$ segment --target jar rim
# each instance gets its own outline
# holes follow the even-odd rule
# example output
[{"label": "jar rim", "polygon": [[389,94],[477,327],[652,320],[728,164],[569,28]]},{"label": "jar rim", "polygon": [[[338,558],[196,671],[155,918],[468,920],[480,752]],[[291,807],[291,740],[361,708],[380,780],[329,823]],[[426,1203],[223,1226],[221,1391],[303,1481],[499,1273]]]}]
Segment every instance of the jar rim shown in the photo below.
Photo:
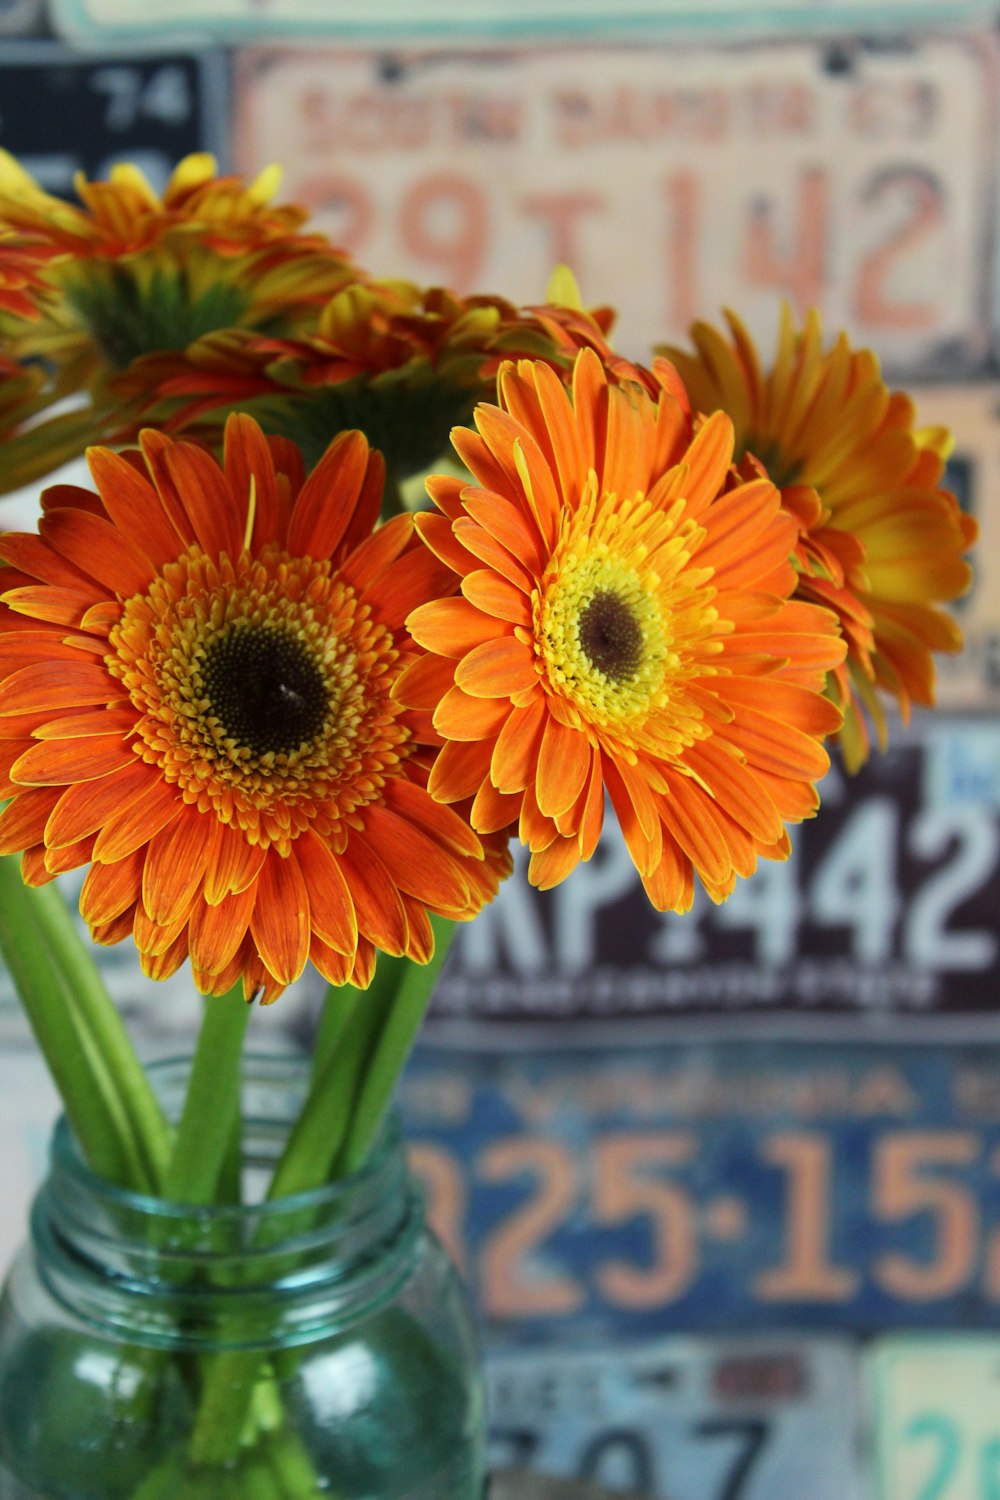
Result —
[{"label": "jar rim", "polygon": [[[264,1197],[250,1201],[192,1203],[125,1186],[101,1175],[87,1163],[66,1113],[60,1114],[51,1136],[50,1155],[52,1167],[69,1174],[79,1187],[109,1204],[143,1217],[189,1219],[193,1216],[219,1224],[244,1218],[250,1209],[260,1219],[333,1206],[339,1199],[356,1196],[384,1170],[386,1160],[398,1151],[403,1137],[396,1108],[389,1106],[363,1163],[348,1174],[313,1188],[302,1189],[273,1198]],[[241,1061],[241,1086],[244,1090],[255,1082],[274,1088],[294,1089],[304,1097],[311,1059],[306,1054],[293,1052],[276,1054],[247,1051]],[[159,1092],[169,1075],[185,1081],[193,1060],[187,1054],[171,1054],[153,1060],[145,1066],[148,1077]],[[244,1118],[247,1128],[265,1123],[259,1115]],[[296,1117],[290,1113],[287,1123],[291,1127]]]},{"label": "jar rim", "polygon": [[[140,1328],[142,1341],[195,1348],[205,1341],[264,1346],[279,1321],[285,1338],[298,1342],[390,1294],[414,1265],[423,1227],[422,1202],[410,1176],[399,1121],[390,1114],[360,1169],[319,1187],[270,1199],[262,1195],[309,1083],[309,1057],[246,1054],[242,1071],[244,1102],[243,1184],[250,1189],[233,1202],[188,1204],[121,1187],[92,1171],[64,1117],[53,1132],[50,1172],[36,1196],[31,1215],[32,1238],[41,1279],[59,1302],[91,1324],[124,1330]],[[191,1058],[164,1058],[152,1068],[159,1093],[170,1080],[176,1093],[164,1102],[168,1114],[177,1117]],[[234,1290],[239,1289],[239,1318],[233,1322]]]}]

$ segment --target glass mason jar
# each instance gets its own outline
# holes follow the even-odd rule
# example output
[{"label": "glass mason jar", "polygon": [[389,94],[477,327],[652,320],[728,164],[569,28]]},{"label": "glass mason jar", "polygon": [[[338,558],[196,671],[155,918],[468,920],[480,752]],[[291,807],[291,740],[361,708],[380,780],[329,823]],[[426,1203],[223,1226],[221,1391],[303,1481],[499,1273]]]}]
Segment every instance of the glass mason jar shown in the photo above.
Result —
[{"label": "glass mason jar", "polygon": [[[408,1171],[398,1124],[390,1119],[363,1169],[318,1191],[262,1203],[260,1190],[300,1107],[308,1064],[295,1060],[249,1060],[244,1083],[244,1204],[192,1208],[121,1190],[94,1175],[83,1162],[64,1119],[55,1129],[49,1175],[33,1205],[30,1242],[14,1261],[0,1304],[0,1500],[440,1500],[482,1500],[484,1407],[474,1326],[461,1282],[424,1222],[421,1200]],[[169,1063],[155,1069],[167,1111],[178,1109],[187,1064]]]}]

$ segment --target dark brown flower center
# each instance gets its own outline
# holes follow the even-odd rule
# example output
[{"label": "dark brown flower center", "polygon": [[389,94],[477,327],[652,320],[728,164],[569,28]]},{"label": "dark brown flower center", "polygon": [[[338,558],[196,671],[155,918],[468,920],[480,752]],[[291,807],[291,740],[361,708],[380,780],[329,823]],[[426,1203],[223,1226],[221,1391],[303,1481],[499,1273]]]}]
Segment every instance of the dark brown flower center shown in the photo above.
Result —
[{"label": "dark brown flower center", "polygon": [[599,591],[593,595],[579,616],[578,631],[580,646],[592,666],[613,682],[621,682],[633,677],[642,662],[643,635],[640,624],[626,602],[618,595],[609,591]]},{"label": "dark brown flower center", "polygon": [[262,625],[238,625],[213,640],[206,649],[201,672],[204,693],[229,738],[256,756],[292,751],[321,732],[330,704],[322,673],[303,644],[281,629]]}]

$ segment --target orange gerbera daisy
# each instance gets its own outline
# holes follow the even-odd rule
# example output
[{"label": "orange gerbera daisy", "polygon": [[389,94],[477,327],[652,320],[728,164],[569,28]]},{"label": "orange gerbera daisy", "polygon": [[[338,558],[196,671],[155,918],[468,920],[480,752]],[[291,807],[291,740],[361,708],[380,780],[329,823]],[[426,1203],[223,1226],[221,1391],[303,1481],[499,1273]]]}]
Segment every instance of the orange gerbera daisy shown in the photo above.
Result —
[{"label": "orange gerbera daisy", "polygon": [[309,458],[318,456],[334,431],[357,426],[385,456],[392,485],[422,472],[445,457],[452,426],[470,419],[475,402],[493,393],[498,367],[509,357],[543,358],[568,379],[578,349],[593,346],[618,379],[652,379],[612,352],[605,336],[614,318],[608,309],[584,310],[569,272],[554,277],[549,296],[566,298],[522,310],[496,296],[459,297],[443,288],[422,289],[404,281],[379,281],[352,270],[320,312],[315,328],[284,337],[233,329],[205,337],[184,350],[151,356],[135,363],[113,386],[131,403],[144,398],[146,412],[171,431],[191,430],[213,443],[226,411],[238,407],[259,415],[269,429],[291,437]]},{"label": "orange gerbera daisy", "polygon": [[820,740],[840,723],[840,712],[821,694],[826,674],[845,652],[831,612],[789,598],[797,579],[790,560],[797,529],[767,478],[741,483],[731,472],[733,424],[720,412],[688,440],[688,415],[668,388],[655,401],[639,384],[616,385],[591,349],[577,356],[570,392],[546,363],[525,361],[502,368],[497,405],[477,408],[476,431],[458,430],[454,446],[482,488],[437,476],[427,486],[441,513],[416,518],[423,541],[461,580],[461,597],[430,601],[411,612],[406,625],[429,654],[409,667],[396,690],[403,701],[428,713],[446,742],[430,774],[430,792],[445,802],[473,797],[472,824],[482,833],[516,823],[531,852],[530,879],[543,888],[559,882],[597,847],[607,789],[648,895],[659,910],[688,908],[696,872],[714,900],[721,900],[763,857],[783,859],[790,848],[784,824],[811,815],[818,803],[813,783],[829,766]]},{"label": "orange gerbera daisy", "polygon": [[147,352],[182,348],[211,330],[245,326],[275,332],[291,332],[323,302],[342,274],[346,259],[320,235],[300,233],[306,212],[295,205],[271,205],[278,178],[273,168],[248,185],[237,177],[217,177],[214,159],[205,153],[188,156],[176,167],[161,197],[132,164],[115,165],[107,182],[89,182],[80,174],[76,184],[83,206],[70,205],[44,192],[8,153],[0,152],[0,288],[7,286],[6,308],[24,316],[13,353],[44,357],[57,367],[66,390],[95,384]]},{"label": "orange gerbera daisy", "polygon": [[799,331],[785,307],[774,365],[765,372],[749,334],[735,314],[726,313],[731,338],[700,322],[691,331],[697,352],[664,349],[685,383],[697,412],[726,411],[735,425],[737,460],[763,466],[804,528],[797,555],[801,573],[799,594],[836,610],[849,648],[847,660],[831,677],[830,691],[846,715],[840,738],[846,764],[855,770],[870,753],[867,713],[884,748],[887,721],[879,692],[894,700],[905,720],[912,704],[933,705],[935,680],[932,652],[957,652],[963,643],[959,628],[937,605],[954,599],[967,589],[972,572],[963,556],[976,537],[977,526],[940,482],[950,445],[950,434],[938,428],[916,429],[911,398],[888,390],[873,352],[853,349],[844,333],[824,352],[819,315],[812,311]]},{"label": "orange gerbera daisy", "polygon": [[416,651],[401,625],[412,605],[447,585],[446,572],[417,540],[406,515],[375,530],[381,497],[382,462],[357,431],[338,436],[309,478],[291,443],[265,438],[251,418],[235,415],[226,427],[224,465],[194,445],[146,431],[138,454],[95,449],[88,455],[98,494],[63,484],[46,491],[39,535],[9,533],[0,539],[5,569],[0,600],[0,798],[11,799],[0,819],[0,850],[24,850],[23,875],[30,885],[89,863],[80,908],[99,943],[133,936],[148,974],[164,978],[190,956],[196,984],[207,993],[222,993],[242,976],[245,992],[271,1001],[311,961],[330,982],[369,982],[377,949],[426,962],[434,946],[428,913],[469,918],[492,896],[507,865],[503,838],[482,843],[455,810],[439,806],[425,789],[430,752],[420,743],[418,719],[395,703],[392,688]]},{"label": "orange gerbera daisy", "polygon": [[468,413],[488,382],[479,376],[485,350],[499,323],[500,313],[488,298],[468,303],[436,288],[423,292],[406,282],[379,282],[351,269],[318,314],[315,329],[280,335],[234,329],[204,337],[183,351],[154,355],[141,361],[114,384],[129,400],[145,398],[146,409],[174,431],[193,430],[213,442],[227,410],[236,405],[264,416],[269,429],[291,437],[309,458],[319,455],[335,432],[357,426],[385,456],[393,481],[424,470],[445,451],[451,426]]}]

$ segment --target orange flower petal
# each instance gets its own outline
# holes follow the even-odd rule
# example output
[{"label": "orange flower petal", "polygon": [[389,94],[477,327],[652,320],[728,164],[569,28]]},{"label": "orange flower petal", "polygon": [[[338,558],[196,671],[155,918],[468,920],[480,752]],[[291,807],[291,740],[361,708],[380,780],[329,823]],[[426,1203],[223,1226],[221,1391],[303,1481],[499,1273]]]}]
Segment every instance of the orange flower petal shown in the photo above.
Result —
[{"label": "orange flower petal", "polygon": [[[107,706],[88,711],[84,709],[58,718],[48,720],[34,728],[35,737],[41,739],[71,739],[84,738],[99,734],[112,733],[125,738],[135,729],[135,713],[130,707]],[[4,721],[0,718],[0,733],[2,733]]]},{"label": "orange flower petal", "polygon": [[567,727],[550,716],[545,725],[539,752],[536,779],[536,794],[540,811],[556,820],[575,804],[588,782],[594,751],[586,735],[580,731]]},{"label": "orange flower petal", "polygon": [[498,733],[511,712],[509,703],[499,700],[473,697],[454,685],[443,694],[434,713],[434,727],[444,736],[453,740],[478,740]]},{"label": "orange flower petal", "polygon": [[390,783],[386,788],[385,801],[386,805],[429,834],[439,843],[456,854],[478,861],[482,856],[482,845],[466,821],[449,807],[436,803],[427,791],[410,781],[399,779]]},{"label": "orange flower petal", "polygon": [[533,780],[540,756],[542,741],[549,717],[546,701],[539,695],[526,705],[513,708],[495,740],[490,763],[490,777],[498,791],[509,794],[523,791]]},{"label": "orange flower petal", "polygon": [[151,922],[166,926],[188,919],[193,901],[201,886],[212,845],[209,822],[193,808],[185,807],[180,815],[169,822],[149,839],[143,872],[142,905]]},{"label": "orange flower petal", "polygon": [[691,519],[700,519],[701,513],[719,494],[732,459],[734,442],[733,424],[729,416],[721,411],[716,411],[702,424],[683,457],[688,473],[684,489]]},{"label": "orange flower petal", "polygon": [[312,964],[323,978],[330,984],[337,987],[344,985],[350,980],[356,960],[355,950],[345,954],[324,943],[314,931],[311,939],[309,957]]},{"label": "orange flower petal", "polygon": [[261,869],[256,885],[256,899],[250,924],[250,931],[262,961],[278,982],[283,985],[293,983],[301,974],[308,959],[310,936],[310,911],[308,891],[295,855],[281,859],[272,849]]},{"label": "orange flower petal", "polygon": [[141,892],[142,868],[145,856],[144,851],[138,851],[112,864],[92,864],[88,872],[80,892],[79,905],[81,915],[91,928],[103,927],[129,912],[129,931],[132,927],[134,911]]},{"label": "orange flower petal", "polygon": [[214,905],[204,901],[193,903],[189,925],[189,949],[193,969],[208,975],[218,974],[229,964],[240,949],[248,930],[257,895],[256,885],[251,885],[239,893],[230,893]]},{"label": "orange flower petal", "polygon": [[462,594],[475,606],[484,613],[512,623],[528,627],[532,621],[530,598],[524,591],[504,578],[487,570],[478,569],[466,574],[462,582]]},{"label": "orange flower petal", "polygon": [[414,525],[422,540],[430,550],[456,574],[464,574],[474,563],[473,557],[455,536],[450,521],[441,515],[425,512],[414,517]]},{"label": "orange flower petal", "polygon": [[41,534],[60,555],[71,558],[105,589],[124,597],[142,592],[151,584],[155,569],[135,539],[126,537],[110,522],[84,512],[61,508],[43,517],[40,523]]},{"label": "orange flower petal", "polygon": [[[173,440],[154,429],[146,429],[140,435],[139,439],[142,456],[159,500],[163,515],[178,539],[172,554],[196,541],[194,528],[180,494],[180,489],[169,460],[174,448]],[[127,455],[121,455],[123,461],[127,461]],[[163,560],[169,560],[169,551]],[[93,455],[89,460],[93,466]]]},{"label": "orange flower petal", "polygon": [[141,537],[143,553],[150,558],[155,566],[161,566],[176,557],[179,542],[187,543],[187,536],[179,537],[152,484],[128,461],[107,449],[93,448],[88,451],[88,464],[109,516],[124,538]]},{"label": "orange flower petal", "polygon": [[576,841],[572,839],[557,838],[544,849],[532,852],[528,867],[528,877],[531,884],[541,890],[547,890],[558,884],[571,874],[580,862],[580,852]]},{"label": "orange flower petal", "polygon": [[254,497],[254,514],[250,537],[251,546],[258,547],[266,543],[284,541],[287,518],[278,485],[271,446],[256,422],[242,413],[234,413],[227,419],[224,434],[224,469],[230,489],[234,495],[248,500],[252,486]]},{"label": "orange flower petal", "polygon": [[94,859],[101,863],[112,863],[128,857],[145,846],[152,837],[181,815],[183,804],[175,787],[157,778],[151,777],[135,798],[119,804],[108,816],[96,838],[94,846]]},{"label": "orange flower petal", "polygon": [[510,697],[529,690],[538,685],[538,674],[531,650],[512,637],[503,636],[498,639],[486,641],[467,653],[456,667],[455,683],[472,696],[489,697]]},{"label": "orange flower petal", "polygon": [[406,915],[399,891],[388,870],[362,835],[352,838],[340,859],[355,906],[359,936],[367,939],[382,951],[399,957],[406,951],[408,936]]},{"label": "orange flower petal", "polygon": [[0,716],[32,712],[67,711],[80,705],[105,704],[120,697],[120,691],[103,667],[84,660],[44,661],[19,669],[4,680],[0,697]]},{"label": "orange flower petal", "polygon": [[467,550],[516,584],[523,584],[529,591],[533,580],[544,568],[548,555],[548,550],[537,530],[517,508],[502,497],[487,491],[469,493],[465,502],[467,515],[454,520],[453,527],[456,537]]},{"label": "orange flower petal", "polygon": [[[367,472],[369,457],[368,442],[360,431],[346,431],[336,437],[306,482],[296,500],[289,525],[287,547],[296,556],[331,557],[344,537]],[[372,531],[370,520],[363,533]]]},{"label": "orange flower petal", "polygon": [[29,617],[75,628],[81,627],[94,604],[94,594],[83,590],[46,586],[27,586],[9,589],[3,596],[3,601],[11,610]]},{"label": "orange flower petal", "polygon": [[[429,655],[421,655],[402,672],[394,689],[394,698],[411,709],[423,709],[431,713],[454,683],[454,665],[452,661]],[[0,718],[0,734],[3,734],[3,722]]]},{"label": "orange flower petal", "polygon": [[351,892],[337,857],[321,839],[308,832],[296,841],[296,856],[308,891],[313,934],[327,947],[342,955],[353,955],[356,949],[358,936],[357,920]]},{"label": "orange flower petal", "polygon": [[9,855],[20,851],[30,845],[42,843],[45,826],[52,808],[60,795],[59,788],[39,787],[21,793],[12,799],[0,813],[0,855]]},{"label": "orange flower petal", "polygon": [[96,780],[80,781],[67,787],[54,806],[45,829],[45,841],[49,847],[61,847],[75,842],[101,828],[113,812],[135,800],[149,784],[155,773],[134,756],[121,770]]},{"label": "orange flower petal", "polygon": [[399,891],[410,895],[437,910],[446,910],[460,916],[469,915],[469,890],[458,862],[422,830],[385,808],[374,804],[365,811],[363,837],[369,848],[375,851]]},{"label": "orange flower petal", "polygon": [[510,828],[517,821],[523,797],[522,793],[501,793],[488,781],[484,781],[475,796],[470,816],[473,827],[482,834],[489,834]]},{"label": "orange flower petal", "polygon": [[345,558],[341,568],[341,576],[360,592],[373,585],[412,542],[414,531],[413,517],[402,515],[390,519],[369,537],[364,540]]},{"label": "orange flower petal", "polygon": [[[41,582],[75,591],[86,590],[93,588],[93,580],[83,568],[61,554],[38,534],[8,532],[0,535],[0,557],[20,572]],[[5,575],[0,571],[0,580]]]},{"label": "orange flower petal", "polygon": [[136,758],[129,742],[122,739],[120,735],[91,736],[82,740],[41,741],[26,749],[11,768],[11,777],[16,783],[28,785],[66,785],[83,781],[92,782],[133,764]]},{"label": "orange flower petal", "polygon": [[249,495],[234,497],[216,462],[208,453],[190,443],[176,441],[165,455],[166,469],[173,481],[199,546],[212,559],[224,554],[232,558],[238,556],[243,549],[244,534],[249,508]]},{"label": "orange flower petal", "polygon": [[484,614],[463,598],[445,598],[423,605],[410,613],[406,621],[407,630],[420,645],[441,655],[458,658],[485,642],[492,642],[499,632],[495,618]]},{"label": "orange flower petal", "polygon": [[208,904],[214,904],[231,894],[236,894],[246,890],[256,879],[266,858],[266,850],[263,846],[250,844],[240,830],[223,825],[220,829],[212,860],[206,871],[204,895]]}]

